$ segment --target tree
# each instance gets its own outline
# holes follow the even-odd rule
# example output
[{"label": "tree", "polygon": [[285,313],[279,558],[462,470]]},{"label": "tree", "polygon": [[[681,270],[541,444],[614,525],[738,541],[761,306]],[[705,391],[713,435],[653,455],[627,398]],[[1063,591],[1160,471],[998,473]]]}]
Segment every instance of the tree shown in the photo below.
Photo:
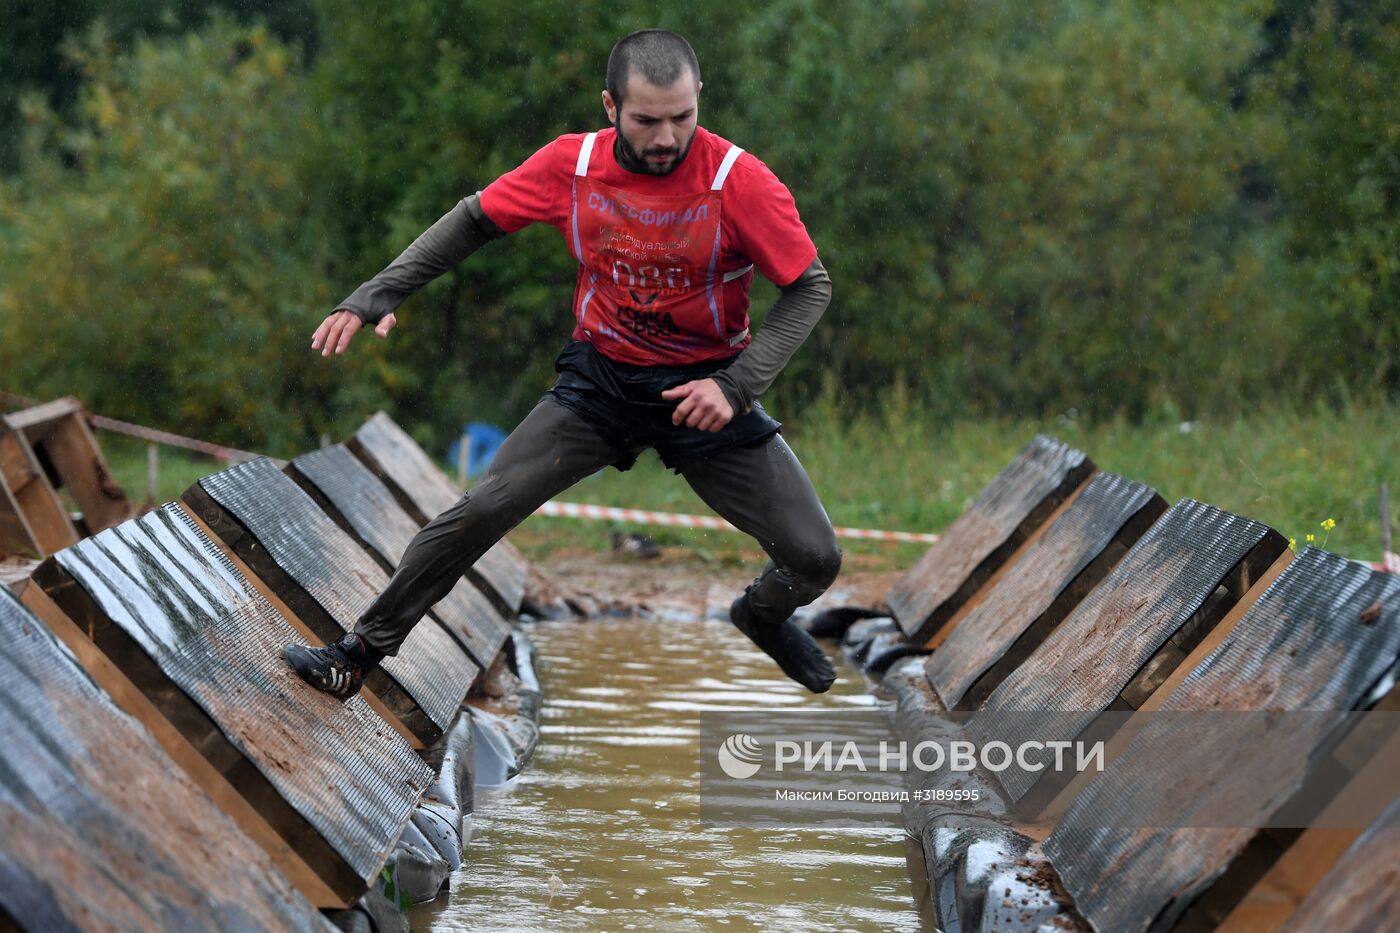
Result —
[{"label": "tree", "polygon": [[[66,125],[42,101],[32,100],[26,114],[30,126],[22,172],[0,191],[0,363],[11,386],[35,395],[78,394],[94,409],[234,443],[284,445],[303,442],[336,416],[334,373],[309,352],[308,312],[330,300],[323,271],[330,265],[331,245],[303,185],[298,156],[317,132],[296,55],[261,28],[244,28],[218,17],[205,32],[139,42],[129,54],[120,52],[100,25],[66,49],[84,79],[75,122]],[[371,352],[360,366],[373,373],[376,361]]]},{"label": "tree", "polygon": [[1276,173],[1291,255],[1298,267],[1296,276],[1309,298],[1305,340],[1309,352],[1297,361],[1307,391],[1335,392],[1339,387],[1393,397],[1400,393],[1400,103],[1394,91],[1400,84],[1400,12],[1395,5],[1338,3],[1325,0],[1295,25],[1287,50],[1273,71],[1262,74],[1258,84],[1258,106],[1279,112],[1282,128],[1274,146]]}]

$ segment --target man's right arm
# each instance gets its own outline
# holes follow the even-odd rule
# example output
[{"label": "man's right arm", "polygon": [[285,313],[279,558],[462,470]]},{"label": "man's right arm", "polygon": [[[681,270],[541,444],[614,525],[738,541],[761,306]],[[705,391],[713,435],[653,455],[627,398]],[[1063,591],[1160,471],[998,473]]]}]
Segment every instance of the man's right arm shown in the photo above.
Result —
[{"label": "man's right arm", "polygon": [[461,262],[486,243],[504,236],[504,232],[481,210],[479,192],[464,199],[423,233],[388,266],[358,288],[336,308],[352,311],[365,324],[375,324],[386,315],[394,312],[412,294]]}]

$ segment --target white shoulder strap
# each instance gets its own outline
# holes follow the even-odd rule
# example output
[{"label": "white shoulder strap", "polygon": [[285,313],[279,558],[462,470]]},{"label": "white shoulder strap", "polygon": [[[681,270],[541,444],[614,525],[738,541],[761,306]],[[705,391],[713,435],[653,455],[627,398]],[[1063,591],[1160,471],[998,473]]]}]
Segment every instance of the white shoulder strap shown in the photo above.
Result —
[{"label": "white shoulder strap", "polygon": [[587,134],[583,141],[576,166],[576,176],[586,176],[592,151],[597,135],[596,131]]},{"label": "white shoulder strap", "polygon": [[711,191],[720,191],[732,167],[744,150],[736,145],[731,145],[720,166],[712,183]]}]

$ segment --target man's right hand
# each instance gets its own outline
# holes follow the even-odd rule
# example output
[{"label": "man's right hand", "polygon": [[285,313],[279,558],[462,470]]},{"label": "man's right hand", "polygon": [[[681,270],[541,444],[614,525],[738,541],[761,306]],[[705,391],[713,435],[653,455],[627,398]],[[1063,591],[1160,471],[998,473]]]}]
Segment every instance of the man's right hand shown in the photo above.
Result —
[{"label": "man's right hand", "polygon": [[[345,309],[338,309],[327,316],[313,335],[312,350],[321,350],[323,356],[329,356],[333,352],[338,355],[345,351],[355,333],[361,329],[362,323],[359,317],[352,311]],[[387,338],[389,332],[396,324],[395,314],[391,313],[384,316],[375,327],[374,332],[381,338]]]}]

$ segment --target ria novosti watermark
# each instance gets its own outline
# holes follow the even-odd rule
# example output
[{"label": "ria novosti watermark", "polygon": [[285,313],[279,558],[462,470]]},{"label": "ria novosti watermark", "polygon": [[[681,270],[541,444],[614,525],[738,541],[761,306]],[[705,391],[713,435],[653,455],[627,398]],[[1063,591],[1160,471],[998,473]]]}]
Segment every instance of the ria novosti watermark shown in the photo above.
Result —
[{"label": "ria novosti watermark", "polygon": [[[968,740],[936,741],[880,741],[870,761],[858,741],[809,741],[777,740],[773,742],[772,768],[776,773],[821,771],[825,773],[884,771],[907,772],[912,769],[925,772],[971,772],[979,768],[996,774],[1014,766],[1033,773],[1051,767],[1057,771],[1103,771],[1105,750],[1104,743],[1058,740],[1021,742],[1014,748],[1004,741],[992,740],[983,745]],[[726,776],[740,780],[752,777],[764,767],[763,744],[746,733],[735,733],[724,740],[715,756]]]},{"label": "ria novosti watermark", "polygon": [[701,714],[701,820],[722,825],[850,826],[881,822],[899,826],[909,807],[932,806],[974,817],[1034,819],[1051,808],[1089,828],[1362,826],[1400,791],[1400,713],[1308,711],[1093,712],[1085,711],[987,713],[895,718],[892,710],[876,707],[844,711],[730,711]]}]

